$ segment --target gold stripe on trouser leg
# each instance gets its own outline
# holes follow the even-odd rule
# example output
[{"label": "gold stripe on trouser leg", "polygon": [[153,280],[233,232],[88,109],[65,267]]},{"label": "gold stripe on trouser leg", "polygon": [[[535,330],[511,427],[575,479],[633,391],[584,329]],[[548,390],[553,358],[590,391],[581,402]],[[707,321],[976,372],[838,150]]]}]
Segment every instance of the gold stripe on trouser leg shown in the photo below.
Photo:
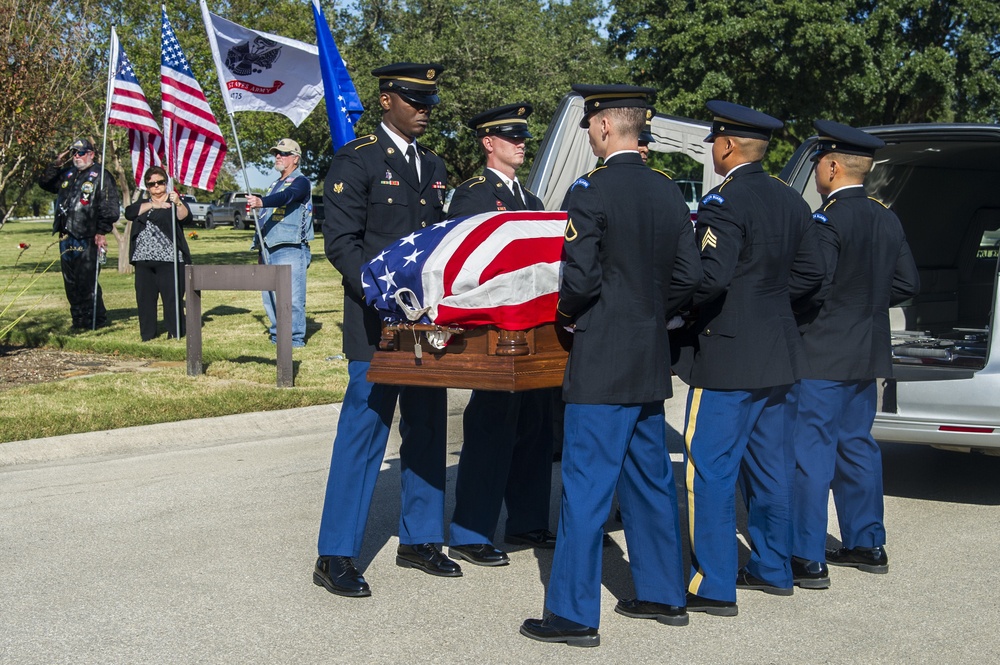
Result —
[{"label": "gold stripe on trouser leg", "polygon": [[[685,443],[687,455],[686,466],[686,485],[688,502],[688,514],[689,538],[692,551],[694,551],[695,535],[695,499],[694,484],[696,468],[693,459],[691,445],[695,433],[699,408],[703,390],[699,388],[690,388],[693,392],[688,416],[688,420],[685,430]],[[704,575],[696,568],[689,584],[688,590],[696,595]]]}]

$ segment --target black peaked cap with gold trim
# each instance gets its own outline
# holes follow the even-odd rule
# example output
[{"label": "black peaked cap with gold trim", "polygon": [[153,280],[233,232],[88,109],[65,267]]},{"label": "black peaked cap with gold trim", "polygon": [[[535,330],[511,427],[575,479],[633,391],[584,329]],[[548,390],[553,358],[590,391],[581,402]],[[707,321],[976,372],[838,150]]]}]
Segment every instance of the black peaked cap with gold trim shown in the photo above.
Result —
[{"label": "black peaked cap with gold trim", "polygon": [[468,122],[468,126],[476,132],[477,137],[497,135],[513,139],[534,138],[528,129],[527,120],[534,108],[529,104],[522,102],[500,106],[484,111],[471,118]]},{"label": "black peaked cap with gold trim", "polygon": [[648,97],[655,92],[654,88],[619,84],[609,85],[596,85],[574,84],[571,89],[582,96],[584,100],[584,116],[580,123],[580,128],[587,128],[589,124],[589,116],[606,108],[614,108],[635,107],[646,108],[648,104]]},{"label": "black peaked cap with gold trim", "polygon": [[876,151],[885,146],[885,141],[861,130],[844,124],[829,120],[817,120],[813,123],[819,135],[817,144],[810,158],[813,162],[825,153],[832,152],[873,157]]},{"label": "black peaked cap with gold trim", "polygon": [[724,135],[758,139],[769,140],[774,131],[783,127],[784,123],[780,120],[764,113],[738,104],[719,100],[711,100],[706,103],[706,107],[713,115],[713,122],[711,132],[703,141],[712,142],[717,136]]},{"label": "black peaked cap with gold trim", "polygon": [[437,86],[438,78],[444,69],[442,65],[434,63],[424,64],[403,62],[388,65],[372,70],[371,74],[379,78],[379,91],[384,92],[393,92],[410,102],[417,104],[431,106],[440,103]]}]

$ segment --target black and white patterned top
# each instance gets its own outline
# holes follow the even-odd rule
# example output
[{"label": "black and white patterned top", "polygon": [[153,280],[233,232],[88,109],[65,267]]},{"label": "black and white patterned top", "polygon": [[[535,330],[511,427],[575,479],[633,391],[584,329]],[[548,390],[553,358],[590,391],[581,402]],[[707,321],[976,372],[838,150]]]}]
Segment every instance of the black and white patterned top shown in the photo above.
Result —
[{"label": "black and white patterned top", "polygon": [[[135,250],[132,257],[132,261],[152,261],[173,262],[172,253],[172,242],[159,228],[152,224],[147,224],[134,239],[135,245]],[[184,263],[183,255],[178,249],[178,263]]]}]

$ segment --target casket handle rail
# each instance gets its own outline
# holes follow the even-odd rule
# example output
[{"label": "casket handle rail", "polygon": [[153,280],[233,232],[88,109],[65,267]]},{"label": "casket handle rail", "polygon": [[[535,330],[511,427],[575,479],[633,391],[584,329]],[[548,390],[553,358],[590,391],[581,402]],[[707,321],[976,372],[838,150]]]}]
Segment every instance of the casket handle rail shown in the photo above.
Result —
[{"label": "casket handle rail", "polygon": [[399,333],[404,331],[411,334],[416,333],[435,332],[453,335],[460,335],[466,332],[464,328],[449,326],[441,326],[433,324],[409,323],[393,323],[385,322],[382,328],[378,349],[384,351],[396,351],[400,350]]},{"label": "casket handle rail", "polygon": [[[534,330],[525,331],[521,330],[515,331],[495,328],[491,326],[488,328],[489,340],[489,351],[491,355],[506,356],[526,356],[533,353]],[[444,333],[456,336],[466,333],[466,329],[459,327],[405,322],[393,323],[386,322],[383,326],[378,348],[383,351],[400,351],[400,333],[411,334],[418,334],[431,332]]]}]

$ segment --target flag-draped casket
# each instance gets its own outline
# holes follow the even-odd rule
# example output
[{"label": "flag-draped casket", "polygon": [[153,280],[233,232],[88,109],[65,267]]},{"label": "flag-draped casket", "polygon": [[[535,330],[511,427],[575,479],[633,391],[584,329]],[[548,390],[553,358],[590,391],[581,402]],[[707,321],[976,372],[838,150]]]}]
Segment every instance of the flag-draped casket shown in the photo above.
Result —
[{"label": "flag-draped casket", "polygon": [[362,278],[367,303],[378,310],[383,321],[383,337],[369,370],[368,380],[380,383],[514,391],[561,385],[570,337],[554,325],[566,212],[523,211],[485,213],[435,224],[391,244],[364,267]]}]

